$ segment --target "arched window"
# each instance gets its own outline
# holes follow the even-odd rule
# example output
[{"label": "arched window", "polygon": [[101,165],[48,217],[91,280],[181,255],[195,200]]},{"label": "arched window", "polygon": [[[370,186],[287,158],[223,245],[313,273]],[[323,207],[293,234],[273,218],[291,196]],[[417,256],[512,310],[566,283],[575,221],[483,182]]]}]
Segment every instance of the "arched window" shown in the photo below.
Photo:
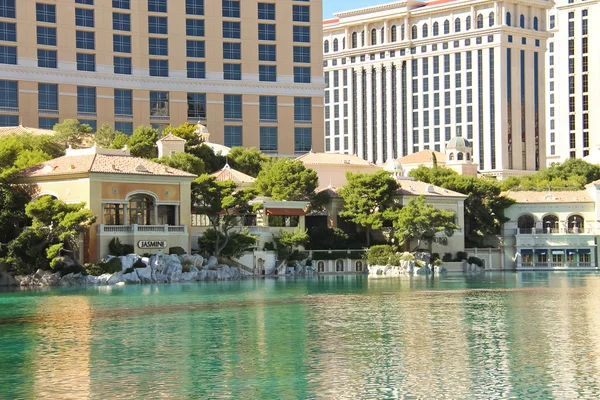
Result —
[{"label": "arched window", "polygon": [[465,21],[466,25],[466,29],[467,31],[471,29],[471,17],[469,16],[467,16]]},{"label": "arched window", "polygon": [[577,233],[584,232],[584,220],[582,216],[578,215],[573,215],[568,218],[568,232],[571,233]]},{"label": "arched window", "polygon": [[444,34],[449,34],[450,29],[449,28],[449,20],[445,20],[444,23]]},{"label": "arched window", "polygon": [[344,264],[343,260],[340,259],[336,261],[336,272],[343,272],[344,270]]},{"label": "arched window", "polygon": [[339,43],[337,38],[333,40],[333,51],[336,52],[339,50]]},{"label": "arched window", "polygon": [[372,29],[371,34],[371,45],[376,45],[377,43],[377,31],[376,29]]},{"label": "arched window", "polygon": [[362,261],[358,260],[355,264],[355,271],[358,272],[362,272],[363,270],[363,265]]},{"label": "arched window", "polygon": [[422,29],[422,36],[423,38],[427,38],[428,36],[428,24],[424,23],[426,24],[423,24]]},{"label": "arched window", "polygon": [[449,156],[449,160],[454,160],[454,153],[450,153]]},{"label": "arched window", "polygon": [[559,229],[559,221],[557,216],[551,214],[544,216],[544,217],[542,221],[543,228],[545,233],[558,233]]},{"label": "arched window", "polygon": [[324,45],[324,53],[328,53],[329,51],[329,40],[325,40]]},{"label": "arched window", "polygon": [[344,38],[346,37],[342,38],[342,50],[345,50],[346,48],[346,38]]},{"label": "arched window", "polygon": [[455,32],[457,32],[457,33],[461,31],[461,22],[460,18],[456,18],[455,21]]},{"label": "arched window", "polygon": [[386,42],[385,37],[385,28],[381,28],[380,33],[380,43],[384,43]]},{"label": "arched window", "polygon": [[391,40],[392,42],[396,42],[397,40],[397,30],[396,25],[393,25],[391,28]]},{"label": "arched window", "polygon": [[523,234],[527,234],[532,233],[532,231],[535,226],[534,220],[532,216],[528,215],[522,215],[518,218],[517,223],[517,225],[520,233]]},{"label": "arched window", "polygon": [[402,41],[405,40],[405,26],[403,23],[401,26],[401,39]]},{"label": "arched window", "polygon": [[365,45],[365,33],[364,29],[361,33],[361,46],[364,47]]},{"label": "arched window", "polygon": [[506,24],[507,26],[511,26],[511,14],[512,13],[508,12],[506,14]]},{"label": "arched window", "polygon": [[520,28],[525,28],[525,18],[523,14],[521,14],[520,17],[519,24]]},{"label": "arched window", "polygon": [[490,12],[489,17],[489,27],[493,27],[495,23],[495,17],[494,12]]},{"label": "arched window", "polygon": [[417,39],[417,27],[418,26],[414,25],[412,27],[412,40]]},{"label": "arched window", "polygon": [[148,225],[154,225],[154,204],[153,199],[146,195],[133,195],[129,200],[129,224]]},{"label": "arched window", "polygon": [[480,13],[477,17],[477,28],[479,29],[483,28],[483,15],[481,14]]},{"label": "arched window", "polygon": [[462,152],[458,152],[457,155],[457,159],[458,161],[462,161],[464,158],[464,156]]},{"label": "arched window", "polygon": [[320,261],[317,263],[318,271],[319,272],[324,272],[325,270],[325,265],[324,261]]},{"label": "arched window", "polygon": [[351,48],[357,48],[358,44],[357,43],[358,38],[357,37],[357,32],[353,32],[352,34],[351,41]]},{"label": "arched window", "polygon": [[433,27],[433,36],[438,36],[439,34],[439,26],[438,22],[434,22]]},{"label": "arched window", "polygon": [[538,29],[539,31],[539,22],[537,17],[534,17],[533,22],[533,29],[537,31]]},{"label": "arched window", "polygon": [[470,160],[471,158],[469,153],[466,153],[466,160]]}]

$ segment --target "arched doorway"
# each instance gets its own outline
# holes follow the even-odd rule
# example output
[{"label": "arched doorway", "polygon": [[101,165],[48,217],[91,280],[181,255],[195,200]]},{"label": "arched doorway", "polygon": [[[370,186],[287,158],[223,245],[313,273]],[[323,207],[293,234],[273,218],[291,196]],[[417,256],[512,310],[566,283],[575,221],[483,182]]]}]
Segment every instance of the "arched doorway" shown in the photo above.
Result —
[{"label": "arched doorway", "polygon": [[542,220],[544,232],[547,233],[558,233],[559,231],[559,220],[557,216],[555,215],[550,214],[545,216],[544,216],[543,220]]},{"label": "arched doorway", "polygon": [[584,232],[584,219],[582,216],[578,215],[573,215],[568,218],[568,232],[571,233],[579,233]]},{"label": "arched doorway", "polygon": [[318,273],[319,272],[325,272],[325,265],[324,261],[318,261],[317,266]]},{"label": "arched doorway", "polygon": [[130,224],[147,225],[154,225],[154,200],[150,196],[142,194],[137,194],[129,198],[128,210],[129,212],[129,220]]},{"label": "arched doorway", "polygon": [[527,234],[532,233],[534,226],[535,228],[535,223],[533,217],[530,215],[521,215],[518,219],[517,223],[520,235],[521,234]]},{"label": "arched doorway", "polygon": [[363,265],[362,261],[358,260],[355,264],[355,271],[358,272],[362,272],[363,270]]},{"label": "arched doorway", "polygon": [[336,261],[336,272],[343,272],[344,270],[344,264],[343,260],[340,259]]}]

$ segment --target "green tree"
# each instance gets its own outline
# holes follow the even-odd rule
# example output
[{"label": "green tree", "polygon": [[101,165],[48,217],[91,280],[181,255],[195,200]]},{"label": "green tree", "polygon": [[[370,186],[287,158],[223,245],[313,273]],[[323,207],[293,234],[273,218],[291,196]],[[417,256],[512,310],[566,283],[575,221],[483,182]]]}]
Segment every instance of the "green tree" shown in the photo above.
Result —
[{"label": "green tree", "polygon": [[256,236],[249,234],[247,227],[239,232],[230,232],[228,238],[223,233],[210,229],[204,232],[203,235],[198,238],[198,250],[203,254],[214,254],[215,243],[226,243],[219,253],[219,257],[230,258],[240,258],[246,251],[250,251],[255,245],[257,240]]},{"label": "green tree", "polygon": [[38,135],[27,134],[23,135],[11,135],[0,137],[0,177],[7,178],[20,170],[60,156],[64,154],[64,148],[55,141],[54,137],[47,135]]},{"label": "green tree", "polygon": [[203,161],[197,157],[191,154],[185,153],[175,153],[170,155],[164,156],[156,160],[158,163],[174,168],[191,173],[191,174],[198,175],[205,173],[205,166]]},{"label": "green tree", "polygon": [[431,205],[425,204],[425,200],[423,196],[418,197],[410,200],[395,216],[393,223],[395,230],[395,236],[399,241],[400,244],[409,245],[411,241],[416,240],[417,244],[416,249],[421,248],[421,244],[424,243],[430,248],[432,242],[440,238],[439,233],[443,233],[445,238],[451,237],[459,227],[454,222],[454,213],[450,211],[438,209]]},{"label": "green tree", "polygon": [[303,230],[298,227],[292,232],[284,231],[280,231],[278,236],[275,239],[281,254],[284,258],[288,258],[292,254],[293,250],[301,246],[305,246],[310,240],[306,230]]},{"label": "green tree", "polygon": [[55,124],[53,128],[57,142],[62,144],[66,147],[70,146],[74,148],[81,147],[85,138],[93,133],[92,127],[87,124],[81,124],[77,119],[66,119],[61,123]]},{"label": "green tree", "polygon": [[213,173],[223,168],[226,162],[226,157],[221,154],[215,154],[212,148],[204,144],[199,144],[201,145],[190,147],[186,147],[186,152],[195,156],[203,160],[205,165],[205,169],[207,173]]},{"label": "green tree", "polygon": [[254,147],[249,148],[239,147],[233,147],[227,156],[229,164],[232,168],[253,177],[257,177],[265,163],[269,161],[269,157],[265,155]]},{"label": "green tree", "polygon": [[8,244],[6,257],[2,260],[12,266],[20,273],[31,273],[36,267],[60,267],[63,254],[70,254],[72,259],[77,263],[75,256],[77,254],[79,237],[94,223],[96,218],[90,210],[84,208],[85,203],[68,204],[49,196],[44,196],[27,205],[25,210],[27,217],[32,220],[31,226],[25,228],[17,238]]},{"label": "green tree", "polygon": [[196,132],[197,126],[187,122],[177,127],[169,126],[163,131],[166,133],[170,133],[183,139],[186,140],[186,148],[193,147],[197,146],[201,144],[200,138]]},{"label": "green tree", "polygon": [[378,171],[377,173],[369,174],[346,172],[347,183],[337,192],[344,201],[343,208],[339,215],[363,227],[367,230],[367,246],[370,246],[371,240],[371,231],[383,227],[384,222],[390,220],[397,207],[395,197],[397,191],[399,187],[397,181],[384,171]]},{"label": "green tree", "polygon": [[569,159],[562,163],[554,163],[546,169],[539,171],[534,174],[520,177],[512,177],[502,183],[502,190],[531,190],[536,191],[559,190],[582,190],[588,184],[600,179],[600,166],[592,164],[580,159]]},{"label": "green tree", "polygon": [[138,157],[152,159],[157,157],[157,150],[156,143],[159,138],[159,131],[149,126],[140,126],[137,127],[128,141],[128,146],[132,155]]},{"label": "green tree", "polygon": [[255,208],[249,202],[256,197],[256,192],[251,188],[240,190],[237,189],[237,185],[232,181],[217,181],[215,177],[206,174],[198,177],[192,184],[192,201],[195,206],[197,213],[206,215],[210,222],[212,229],[216,232],[212,246],[211,254],[218,257],[228,245],[236,228],[240,226],[243,218]]},{"label": "green tree", "polygon": [[266,162],[263,169],[259,173],[255,182],[255,186],[261,195],[270,197],[275,200],[298,201],[311,201],[315,194],[315,190],[318,186],[318,176],[314,170],[306,168],[301,161],[284,158],[277,158]]},{"label": "green tree", "polygon": [[106,124],[102,124],[100,128],[96,132],[94,136],[95,141],[98,146],[105,148],[110,148],[118,135],[122,133],[113,129],[110,125]]},{"label": "green tree", "polygon": [[129,138],[127,135],[118,131],[115,131],[115,136],[108,148],[117,149],[123,149],[128,144]]}]

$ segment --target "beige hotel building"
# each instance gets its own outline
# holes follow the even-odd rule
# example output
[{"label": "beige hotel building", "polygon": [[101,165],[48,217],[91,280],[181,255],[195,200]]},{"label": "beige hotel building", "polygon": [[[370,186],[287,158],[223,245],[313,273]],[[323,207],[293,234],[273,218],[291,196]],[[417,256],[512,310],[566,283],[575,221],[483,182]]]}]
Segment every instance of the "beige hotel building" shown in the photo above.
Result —
[{"label": "beige hotel building", "polygon": [[187,122],[206,124],[211,132],[211,141],[229,146],[257,147],[265,152],[291,156],[311,150],[323,151],[323,99],[322,4],[319,0],[34,0],[0,0],[0,126],[20,125],[52,129],[54,124],[68,118],[75,118],[94,127],[107,123],[128,134],[141,124],[162,128]]}]

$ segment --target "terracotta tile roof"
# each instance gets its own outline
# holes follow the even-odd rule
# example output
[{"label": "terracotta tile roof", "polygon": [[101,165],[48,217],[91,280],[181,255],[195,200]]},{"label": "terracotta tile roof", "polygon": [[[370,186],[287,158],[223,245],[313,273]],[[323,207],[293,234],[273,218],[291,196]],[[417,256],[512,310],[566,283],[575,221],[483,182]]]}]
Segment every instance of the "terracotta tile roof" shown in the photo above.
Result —
[{"label": "terracotta tile roof", "polygon": [[502,194],[513,199],[518,203],[590,203],[594,201],[590,195],[586,190],[581,190],[577,191],[513,191],[505,192]]},{"label": "terracotta tile roof", "polygon": [[429,197],[455,197],[466,198],[467,196],[463,194],[450,190],[446,189],[420,181],[407,179],[399,179],[398,182],[401,187],[399,190],[399,193],[405,195],[410,195],[419,196],[421,195]]},{"label": "terracotta tile roof", "polygon": [[412,164],[424,164],[432,162],[432,154],[435,154],[437,159],[438,163],[446,163],[446,155],[447,154],[432,150],[423,150],[397,159],[397,160],[401,165]]},{"label": "terracotta tile roof", "polygon": [[165,136],[158,140],[161,141],[180,142],[185,142],[185,140],[171,133],[169,133],[169,134]]},{"label": "terracotta tile roof", "polygon": [[19,135],[20,134],[48,135],[53,135],[55,131],[51,130],[34,128],[20,126],[0,127],[0,136],[15,134]]},{"label": "terracotta tile roof", "polygon": [[55,176],[71,174],[92,173],[104,173],[138,175],[172,176],[187,177],[195,177],[195,175],[144,159],[136,157],[119,155],[93,154],[87,154],[85,155],[69,155],[50,160],[22,171],[21,177],[27,178],[31,178],[47,176]]},{"label": "terracotta tile roof", "polygon": [[339,18],[332,18],[324,20],[323,21],[323,25],[334,24],[339,22]]},{"label": "terracotta tile roof", "polygon": [[374,166],[376,165],[359,157],[354,155],[333,153],[317,153],[309,152],[297,158],[301,162],[306,165],[322,164],[335,165]]},{"label": "terracotta tile roof", "polygon": [[442,4],[450,3],[456,1],[454,0],[434,0],[425,3],[425,6],[432,6]]},{"label": "terracotta tile roof", "polygon": [[230,180],[236,183],[242,184],[247,183],[255,183],[255,178],[234,169],[230,168],[227,163],[224,168],[210,175],[216,177],[217,181],[223,181]]}]

